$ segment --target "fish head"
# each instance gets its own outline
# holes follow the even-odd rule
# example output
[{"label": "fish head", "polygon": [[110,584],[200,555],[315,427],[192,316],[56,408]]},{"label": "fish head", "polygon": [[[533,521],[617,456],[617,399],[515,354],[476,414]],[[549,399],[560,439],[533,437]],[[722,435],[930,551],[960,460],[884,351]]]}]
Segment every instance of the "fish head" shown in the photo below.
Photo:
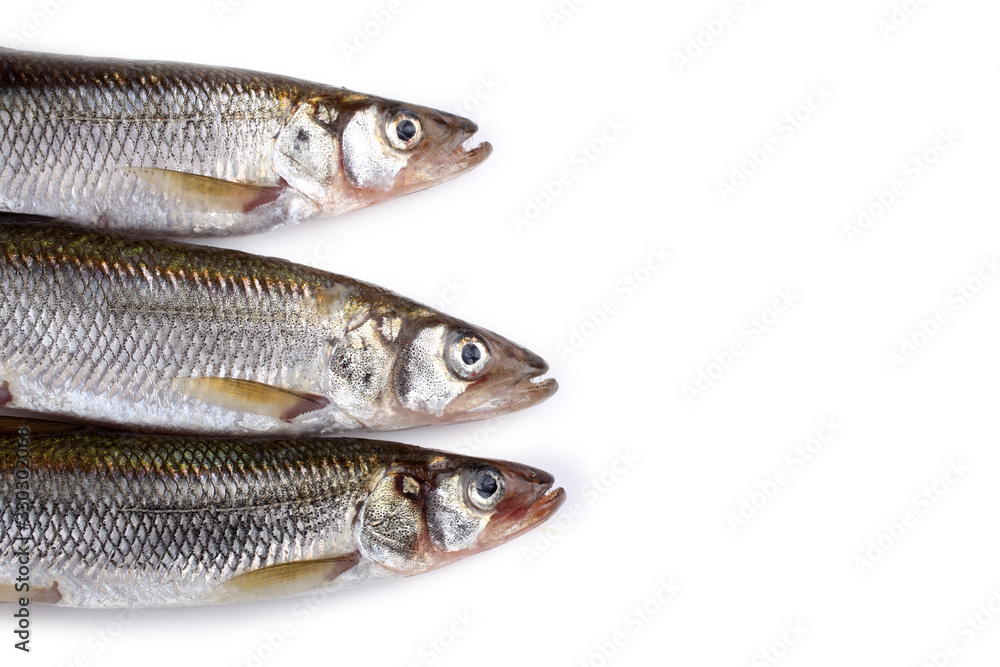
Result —
[{"label": "fish head", "polygon": [[499,335],[372,286],[358,283],[350,285],[339,284],[322,292],[323,308],[331,314],[331,325],[344,332],[331,341],[324,371],[323,393],[339,411],[348,413],[363,429],[388,430],[473,421],[498,416],[535,405],[550,397],[559,387],[554,379],[544,378],[549,365],[536,354]]},{"label": "fish head", "polygon": [[558,388],[557,381],[544,377],[549,366],[540,356],[493,332],[471,326],[459,320],[438,316],[422,321],[400,349],[395,363],[393,377],[397,417],[413,426],[467,422],[498,416],[535,405],[550,397]]},{"label": "fish head", "polygon": [[445,182],[481,164],[492,152],[491,144],[485,142],[468,149],[463,146],[478,130],[477,124],[465,118],[435,109],[342,90],[336,94],[316,98],[301,105],[278,135],[275,147],[275,170],[289,185],[311,199],[324,213],[337,214],[361,208]]},{"label": "fish head", "polygon": [[566,499],[562,488],[553,488],[554,478],[546,472],[516,463],[474,459],[432,451],[434,458],[424,463],[405,463],[388,470],[375,485],[356,517],[355,530],[362,552],[369,558],[401,574],[410,575],[438,568],[465,557],[500,545],[518,536],[551,517]]}]

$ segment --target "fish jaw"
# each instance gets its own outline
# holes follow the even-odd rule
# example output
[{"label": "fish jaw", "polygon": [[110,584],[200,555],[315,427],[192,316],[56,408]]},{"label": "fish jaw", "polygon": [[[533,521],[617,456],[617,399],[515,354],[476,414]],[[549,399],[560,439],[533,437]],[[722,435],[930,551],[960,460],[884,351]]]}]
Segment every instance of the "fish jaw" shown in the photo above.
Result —
[{"label": "fish jaw", "polygon": [[492,154],[493,148],[489,142],[483,142],[470,149],[465,149],[461,143],[451,151],[445,154],[436,156],[424,162],[410,175],[404,173],[398,183],[394,186],[395,196],[417,192],[448,181],[476,167],[486,160]]},{"label": "fish jaw", "polygon": [[522,464],[492,461],[493,465],[504,474],[507,486],[506,495],[473,547],[463,555],[471,555],[497,547],[523,534],[552,517],[565,501],[566,497],[565,491],[559,487],[553,488],[554,478],[551,474]]},{"label": "fish jaw", "polygon": [[532,407],[550,398],[558,389],[558,382],[552,378],[545,378],[539,375],[525,379],[509,388],[506,392],[499,395],[464,413],[461,419],[455,420],[454,423],[469,421],[477,421],[510,413]]}]

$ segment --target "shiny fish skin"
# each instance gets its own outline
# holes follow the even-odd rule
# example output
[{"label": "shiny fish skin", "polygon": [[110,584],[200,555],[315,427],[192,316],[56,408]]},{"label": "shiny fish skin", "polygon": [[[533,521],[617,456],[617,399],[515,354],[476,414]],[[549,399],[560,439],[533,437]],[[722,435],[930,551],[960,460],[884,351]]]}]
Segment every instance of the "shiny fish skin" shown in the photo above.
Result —
[{"label": "shiny fish skin", "polygon": [[[165,241],[154,241],[0,213],[0,398],[7,407],[150,432],[244,435],[263,434],[317,435],[365,430],[388,430],[482,419],[527,407],[547,398],[557,389],[554,380],[537,381],[548,368],[543,359],[497,335],[434,311],[378,287],[308,267],[230,250]],[[188,387],[186,378],[233,379],[315,396],[319,402],[288,416],[221,403]],[[464,379],[456,376],[456,359],[447,357],[469,331],[492,350],[489,362],[478,375]]]},{"label": "shiny fish skin", "polygon": [[[0,561],[0,601],[13,596],[19,562],[10,554],[27,553],[32,601],[78,607],[105,608],[185,606],[243,602],[298,594],[321,588],[336,590],[363,583],[425,572],[510,540],[552,515],[564,498],[561,489],[552,490],[552,476],[526,466],[464,457],[396,443],[353,439],[215,439],[196,436],[156,436],[106,432],[84,427],[56,427],[51,434],[45,422],[3,420],[15,423],[0,436],[0,552],[9,555]],[[383,490],[395,487],[397,477],[421,487],[418,505],[435,508],[442,497],[452,515],[469,513],[467,499],[440,494],[450,481],[486,467],[500,470],[507,480],[507,493],[469,543],[457,544],[438,523],[441,515],[428,509],[413,515],[411,524],[393,527],[400,563],[386,559],[377,547],[385,534],[381,503],[392,505],[403,498],[387,498]],[[346,569],[330,582],[290,577],[276,587],[232,586],[233,578],[281,564],[305,564],[346,556]],[[15,486],[19,436],[31,476],[19,506]]]},{"label": "shiny fish skin", "polygon": [[[0,210],[57,217],[96,227],[136,230],[148,236],[214,236],[253,233],[319,216],[346,212],[441,183],[481,163],[491,152],[488,143],[467,151],[460,146],[478,129],[471,121],[439,111],[280,76],[233,69],[184,64],[70,57],[0,49]],[[224,204],[143,179],[133,168],[165,170],[273,189],[239,204]],[[387,143],[385,120],[399,109],[412,110],[422,121],[422,140],[410,150],[398,151]]]}]

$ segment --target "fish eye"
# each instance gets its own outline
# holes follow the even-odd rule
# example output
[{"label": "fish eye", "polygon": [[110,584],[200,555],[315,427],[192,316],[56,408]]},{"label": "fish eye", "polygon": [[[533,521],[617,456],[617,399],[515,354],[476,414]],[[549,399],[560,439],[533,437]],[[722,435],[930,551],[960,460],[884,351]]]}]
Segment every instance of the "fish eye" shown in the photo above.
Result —
[{"label": "fish eye", "polygon": [[390,116],[386,125],[386,135],[390,144],[395,148],[402,151],[408,151],[415,147],[420,141],[423,134],[421,121],[414,112],[407,110],[399,110]]},{"label": "fish eye", "polygon": [[447,355],[448,366],[452,373],[461,379],[472,379],[483,372],[490,360],[490,352],[484,341],[473,334],[468,333],[457,336],[451,343]]},{"label": "fish eye", "polygon": [[467,494],[472,505],[481,510],[487,511],[495,508],[503,498],[506,486],[503,474],[499,471],[490,467],[484,467],[475,471],[468,483]]}]

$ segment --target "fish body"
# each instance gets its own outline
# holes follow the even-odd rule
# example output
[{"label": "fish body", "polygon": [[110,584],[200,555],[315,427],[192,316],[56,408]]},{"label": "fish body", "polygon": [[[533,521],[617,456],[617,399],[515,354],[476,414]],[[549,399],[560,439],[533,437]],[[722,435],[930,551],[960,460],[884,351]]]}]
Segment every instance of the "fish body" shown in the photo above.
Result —
[{"label": "fish body", "polygon": [[498,335],[440,313],[373,285],[289,262],[230,250],[166,241],[151,240],[0,213],[0,402],[7,407],[148,432],[248,435],[254,434],[317,435],[366,430],[378,431],[482,419],[533,405],[556,391],[555,380],[541,380],[548,367],[540,357]]},{"label": "fish body", "polygon": [[0,601],[16,602],[23,598],[65,606],[108,608],[190,606],[244,602],[324,590],[337,590],[359,584],[421,573],[506,542],[548,518],[564,500],[562,489],[552,489],[552,475],[523,465],[472,458],[390,442],[332,438],[252,439],[141,435],[5,418],[0,425],[0,551]]},{"label": "fish body", "polygon": [[281,225],[357,209],[445,181],[481,163],[492,151],[488,143],[466,151],[461,145],[478,130],[472,121],[436,110],[286,77],[234,69],[172,63],[73,57],[0,49],[0,210],[55,217],[103,228],[137,230],[148,236],[218,236],[259,232]]}]

